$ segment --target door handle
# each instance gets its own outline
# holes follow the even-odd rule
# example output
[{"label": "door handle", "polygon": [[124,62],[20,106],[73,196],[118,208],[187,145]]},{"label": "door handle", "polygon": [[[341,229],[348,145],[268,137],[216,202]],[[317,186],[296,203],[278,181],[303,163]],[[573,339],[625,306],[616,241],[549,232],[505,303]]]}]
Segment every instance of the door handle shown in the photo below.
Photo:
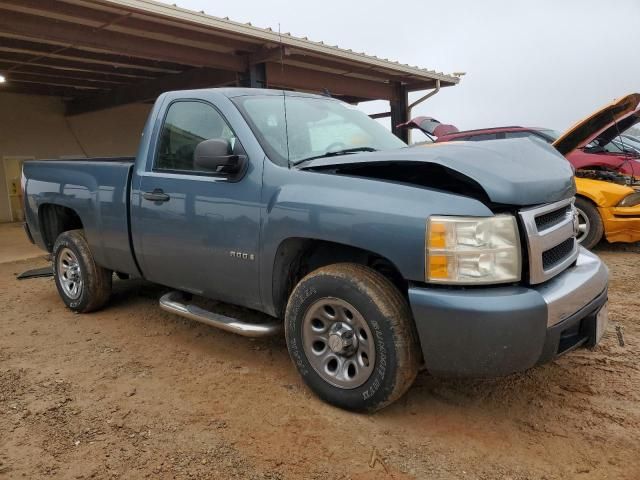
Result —
[{"label": "door handle", "polygon": [[164,193],[162,189],[157,188],[150,192],[145,192],[142,197],[146,200],[156,202],[166,202],[170,200],[170,196]]}]

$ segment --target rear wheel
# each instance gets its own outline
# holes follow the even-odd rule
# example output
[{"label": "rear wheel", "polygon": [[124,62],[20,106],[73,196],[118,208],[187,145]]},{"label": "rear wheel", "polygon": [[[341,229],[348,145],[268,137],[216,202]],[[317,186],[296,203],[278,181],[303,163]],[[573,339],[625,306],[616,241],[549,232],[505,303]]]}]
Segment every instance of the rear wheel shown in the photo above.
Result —
[{"label": "rear wheel", "polygon": [[354,411],[375,411],[398,399],[410,387],[418,371],[420,354],[409,308],[405,299],[390,281],[374,270],[357,264],[335,264],[314,271],[301,280],[294,290],[288,302],[285,319],[285,333],[290,354],[305,382],[319,397],[336,406]]},{"label": "rear wheel", "polygon": [[53,263],[54,277],[59,294],[67,307],[76,312],[87,313],[102,308],[108,301],[111,293],[112,283],[112,272],[96,264],[87,243],[81,230],[72,230],[61,233],[56,240],[53,250]]},{"label": "rear wheel", "polygon": [[590,249],[600,242],[603,236],[604,230],[603,223],[599,213],[595,205],[591,201],[577,196],[575,200],[575,205],[578,217],[579,229],[576,239],[585,248]]}]

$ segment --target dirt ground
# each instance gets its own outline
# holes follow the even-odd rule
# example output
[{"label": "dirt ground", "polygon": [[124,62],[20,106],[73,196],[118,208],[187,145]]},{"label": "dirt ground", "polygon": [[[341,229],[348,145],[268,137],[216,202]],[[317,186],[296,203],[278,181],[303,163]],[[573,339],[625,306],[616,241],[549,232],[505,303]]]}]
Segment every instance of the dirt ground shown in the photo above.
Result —
[{"label": "dirt ground", "polygon": [[[404,399],[374,415],[357,415],[334,409],[315,398],[302,383],[289,360],[284,339],[252,340],[230,334],[160,311],[156,303],[162,289],[140,281],[115,281],[113,301],[106,310],[90,315],[75,315],[63,307],[51,278],[17,281],[15,274],[47,263],[41,258],[0,264],[0,478],[81,478],[400,479],[640,479],[640,296],[640,248],[604,246],[598,250],[612,270],[609,331],[596,351],[580,350],[546,366],[506,378],[489,380],[441,380],[422,373]],[[615,326],[623,328],[624,347],[616,335]]]},{"label": "dirt ground", "polygon": [[42,251],[37,247],[26,240],[25,232],[21,223],[0,223],[0,264],[12,261],[27,259],[42,255]]}]

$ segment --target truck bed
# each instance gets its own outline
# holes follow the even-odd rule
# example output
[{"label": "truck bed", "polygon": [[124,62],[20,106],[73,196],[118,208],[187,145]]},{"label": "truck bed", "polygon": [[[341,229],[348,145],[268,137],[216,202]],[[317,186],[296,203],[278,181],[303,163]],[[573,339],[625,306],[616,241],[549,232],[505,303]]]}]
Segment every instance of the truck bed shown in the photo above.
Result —
[{"label": "truck bed", "polygon": [[44,238],[46,230],[40,227],[45,218],[46,209],[54,205],[69,208],[78,214],[88,242],[97,263],[113,270],[134,275],[139,274],[133,254],[130,238],[130,224],[129,211],[131,174],[135,157],[118,157],[116,158],[94,158],[74,160],[48,160],[28,161],[24,163],[23,174],[26,220],[35,243],[44,249],[50,250],[54,239]]},{"label": "truck bed", "polygon": [[58,159],[50,159],[30,160],[31,163],[43,162],[50,163],[55,162],[62,163],[60,162],[70,163],[68,162],[77,163],[93,163],[97,162],[110,163],[128,163],[130,164],[135,163],[135,157],[97,157],[66,159],[62,160]]}]

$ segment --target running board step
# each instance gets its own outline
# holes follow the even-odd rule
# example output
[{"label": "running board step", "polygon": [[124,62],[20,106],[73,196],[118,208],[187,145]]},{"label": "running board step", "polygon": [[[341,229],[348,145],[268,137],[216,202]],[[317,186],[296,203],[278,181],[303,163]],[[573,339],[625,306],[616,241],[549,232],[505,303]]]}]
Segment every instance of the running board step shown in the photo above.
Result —
[{"label": "running board step", "polygon": [[172,291],[162,296],[159,302],[161,309],[181,316],[196,321],[247,337],[263,337],[275,335],[281,331],[282,327],[282,322],[278,320],[274,320],[266,323],[249,323],[209,311],[192,304],[188,304],[183,294],[178,291]]}]

